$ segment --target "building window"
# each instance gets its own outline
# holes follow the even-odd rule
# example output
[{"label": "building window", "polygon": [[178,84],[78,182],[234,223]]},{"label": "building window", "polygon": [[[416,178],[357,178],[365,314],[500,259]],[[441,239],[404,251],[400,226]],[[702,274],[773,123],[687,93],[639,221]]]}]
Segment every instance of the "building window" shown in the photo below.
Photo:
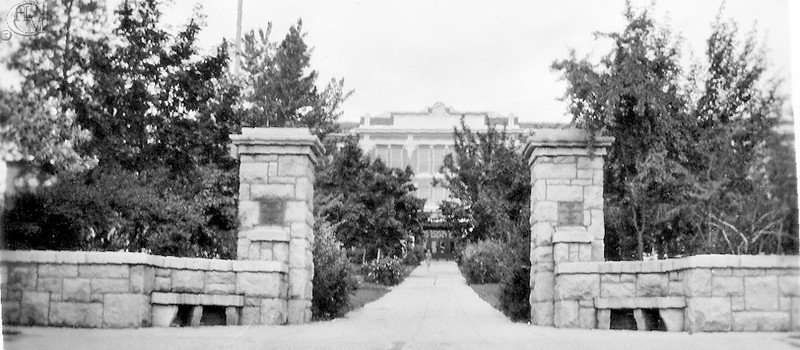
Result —
[{"label": "building window", "polygon": [[432,155],[432,161],[433,165],[432,168],[432,172],[439,172],[442,166],[445,153],[445,146],[441,145],[433,146]]},{"label": "building window", "polygon": [[391,167],[398,168],[404,168],[403,159],[403,149],[402,145],[391,145],[389,149],[390,153],[389,164]]},{"label": "building window", "polygon": [[431,151],[430,146],[425,145],[421,145],[418,149],[418,160],[419,164],[418,168],[420,173],[431,173]]}]

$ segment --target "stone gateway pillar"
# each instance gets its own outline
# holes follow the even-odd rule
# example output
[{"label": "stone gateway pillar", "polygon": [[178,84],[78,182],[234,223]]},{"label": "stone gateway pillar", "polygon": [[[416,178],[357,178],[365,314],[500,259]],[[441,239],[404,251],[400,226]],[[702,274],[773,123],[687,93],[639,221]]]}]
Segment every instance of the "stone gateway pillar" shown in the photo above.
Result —
[{"label": "stone gateway pillar", "polygon": [[281,309],[286,310],[285,320],[277,319],[285,317],[268,310],[274,310],[276,305],[262,306],[261,317],[263,323],[272,324],[285,322],[296,324],[311,321],[312,280],[314,271],[312,252],[314,236],[313,227],[314,168],[318,157],[324,152],[320,141],[305,128],[242,128],[242,135],[230,135],[240,162],[239,176],[240,184],[238,208],[240,224],[238,235],[237,260],[256,260],[281,262],[288,266],[287,291],[287,303]]},{"label": "stone gateway pillar", "polygon": [[562,262],[604,261],[603,170],[603,157],[615,138],[598,136],[590,146],[590,134],[580,129],[534,129],[534,135],[528,138],[525,150],[531,169],[531,260],[530,299],[532,324],[543,326],[554,326],[554,310],[561,307],[554,302],[555,265]]}]

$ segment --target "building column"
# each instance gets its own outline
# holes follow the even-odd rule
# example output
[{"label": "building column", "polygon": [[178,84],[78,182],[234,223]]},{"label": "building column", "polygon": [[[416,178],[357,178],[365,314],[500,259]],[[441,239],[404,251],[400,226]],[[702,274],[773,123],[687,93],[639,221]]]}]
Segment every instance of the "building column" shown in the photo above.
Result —
[{"label": "building column", "polygon": [[[287,313],[286,321],[291,324],[305,323],[311,320],[312,281],[314,269],[312,256],[314,235],[313,199],[316,161],[323,151],[320,141],[305,128],[242,128],[242,135],[230,135],[240,162],[239,175],[240,185],[238,206],[240,225],[238,235],[237,260],[265,260],[285,263],[288,267]],[[262,320],[266,312],[262,309]]]},{"label": "building column", "polygon": [[531,272],[530,285],[531,323],[542,326],[553,326],[554,305],[555,265],[563,262],[604,261],[603,172],[603,158],[614,137],[597,136],[591,143],[589,134],[580,129],[538,129],[527,140],[525,151],[531,170]]}]

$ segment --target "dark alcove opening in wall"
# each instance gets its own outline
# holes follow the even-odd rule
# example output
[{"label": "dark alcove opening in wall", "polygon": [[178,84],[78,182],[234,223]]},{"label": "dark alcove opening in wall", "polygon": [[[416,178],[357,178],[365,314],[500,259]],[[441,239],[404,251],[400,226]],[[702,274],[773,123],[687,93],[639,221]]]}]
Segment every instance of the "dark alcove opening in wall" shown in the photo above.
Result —
[{"label": "dark alcove opening in wall", "polygon": [[[610,312],[610,323],[609,328],[613,330],[638,330],[636,318],[636,311],[633,309],[612,309]],[[642,325],[646,331],[666,331],[666,326],[661,317],[658,309],[641,309]]]},{"label": "dark alcove opening in wall", "polygon": [[615,330],[637,330],[633,309],[612,309],[610,312],[610,329]]}]

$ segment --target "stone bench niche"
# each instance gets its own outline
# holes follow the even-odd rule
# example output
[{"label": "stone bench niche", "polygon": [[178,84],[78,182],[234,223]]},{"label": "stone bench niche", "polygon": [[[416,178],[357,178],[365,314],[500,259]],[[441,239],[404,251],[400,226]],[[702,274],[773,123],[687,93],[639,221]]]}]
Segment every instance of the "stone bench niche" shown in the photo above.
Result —
[{"label": "stone bench niche", "polygon": [[540,129],[530,136],[525,150],[531,169],[531,269],[530,288],[531,320],[533,324],[563,328],[607,329],[616,328],[676,331],[800,331],[800,259],[796,256],[699,255],[684,258],[648,261],[604,262],[603,171],[603,157],[614,138],[598,136],[592,140],[588,134],[578,129],[558,130]]}]

